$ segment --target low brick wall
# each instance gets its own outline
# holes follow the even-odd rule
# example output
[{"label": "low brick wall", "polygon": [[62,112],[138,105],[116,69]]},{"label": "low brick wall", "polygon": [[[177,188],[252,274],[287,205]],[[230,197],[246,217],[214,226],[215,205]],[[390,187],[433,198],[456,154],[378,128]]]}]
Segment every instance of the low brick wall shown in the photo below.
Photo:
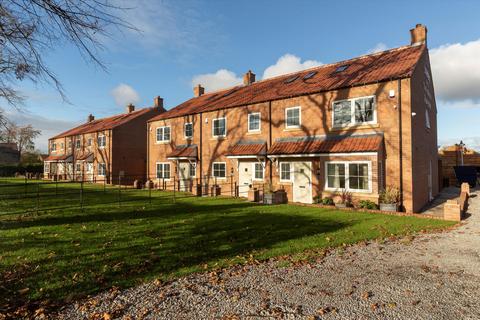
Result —
[{"label": "low brick wall", "polygon": [[409,213],[399,212],[385,211],[369,209],[357,208],[351,207],[341,208],[337,208],[334,206],[330,206],[319,204],[312,204],[292,203],[288,203],[300,206],[304,206],[321,208],[325,208],[338,210],[345,211],[352,211],[360,213],[369,213],[389,215],[400,216],[409,216],[413,217],[430,219],[439,220],[444,220],[443,217],[430,214],[425,214]]},{"label": "low brick wall", "polygon": [[[458,146],[450,146],[452,147],[447,147],[439,151],[439,158],[441,161],[441,175],[442,179],[448,180],[448,185],[453,186],[457,185],[457,181],[453,167],[461,165],[461,152]],[[480,166],[480,153],[476,152],[472,150],[466,149],[463,153],[463,161],[464,165],[475,166]],[[439,181],[442,183],[440,186],[442,187],[443,185],[443,181]]]},{"label": "low brick wall", "polygon": [[460,221],[464,218],[466,213],[468,209],[468,201],[470,194],[470,188],[468,183],[462,183],[460,197],[457,199],[447,201],[444,206],[444,219],[451,221]]}]

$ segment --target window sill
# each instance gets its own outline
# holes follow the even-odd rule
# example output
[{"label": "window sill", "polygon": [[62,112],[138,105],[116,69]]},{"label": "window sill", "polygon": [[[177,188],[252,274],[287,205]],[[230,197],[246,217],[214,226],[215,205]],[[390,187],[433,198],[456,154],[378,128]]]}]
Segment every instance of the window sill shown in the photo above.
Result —
[{"label": "window sill", "polygon": [[288,128],[284,128],[283,131],[300,131],[303,129],[300,127],[290,127]]},{"label": "window sill", "polygon": [[371,190],[356,190],[340,188],[325,188],[324,190],[325,192],[329,192],[333,194],[338,194],[345,190],[348,192],[353,194],[353,195],[357,194],[360,195],[367,194],[371,194],[374,192]]},{"label": "window sill", "polygon": [[249,131],[245,134],[248,135],[258,135],[262,133],[261,131]]},{"label": "window sill", "polygon": [[344,131],[360,129],[365,129],[378,128],[381,126],[377,123],[374,123],[370,124],[353,125],[338,127],[332,127],[331,131]]},{"label": "window sill", "polygon": [[156,141],[155,144],[159,145],[163,145],[171,143],[170,142],[170,140],[166,141]]},{"label": "window sill", "polygon": [[215,136],[210,139],[212,141],[224,140],[227,140],[227,137],[225,136]]}]

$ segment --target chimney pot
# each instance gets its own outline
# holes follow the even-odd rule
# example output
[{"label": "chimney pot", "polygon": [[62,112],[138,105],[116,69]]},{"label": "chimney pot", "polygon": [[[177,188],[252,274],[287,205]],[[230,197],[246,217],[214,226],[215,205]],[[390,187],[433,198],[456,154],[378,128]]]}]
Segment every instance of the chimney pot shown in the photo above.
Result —
[{"label": "chimney pot", "polygon": [[198,85],[194,87],[194,96],[197,97],[198,97],[204,94],[205,92],[204,86],[203,88],[199,83]]},{"label": "chimney pot", "polygon": [[411,45],[427,44],[427,27],[421,24],[416,24],[415,28],[410,30],[411,38]]},{"label": "chimney pot", "polygon": [[135,110],[135,106],[131,103],[127,105],[126,112],[129,113],[133,112]]},{"label": "chimney pot", "polygon": [[94,117],[92,114],[89,114],[87,118],[87,121],[88,123],[94,121],[95,118]]},{"label": "chimney pot", "polygon": [[162,109],[163,107],[163,98],[162,98],[159,96],[158,96],[154,98],[154,107],[157,108],[158,108]]},{"label": "chimney pot", "polygon": [[244,85],[249,85],[255,82],[255,75],[251,70],[247,70],[249,71],[244,75],[243,80]]}]

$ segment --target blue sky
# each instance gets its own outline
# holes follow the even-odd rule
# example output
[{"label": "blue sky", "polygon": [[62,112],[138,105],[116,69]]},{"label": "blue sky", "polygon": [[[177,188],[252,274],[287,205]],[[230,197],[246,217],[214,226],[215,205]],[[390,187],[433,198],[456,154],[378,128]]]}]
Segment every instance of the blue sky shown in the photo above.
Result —
[{"label": "blue sky", "polygon": [[104,48],[99,54],[108,67],[108,73],[85,62],[75,49],[67,45],[47,54],[45,58],[62,82],[71,104],[63,102],[55,90],[45,85],[38,86],[25,82],[19,83],[19,88],[28,99],[23,114],[11,109],[7,112],[13,120],[19,123],[32,123],[44,131],[37,143],[38,148],[45,150],[48,137],[83,121],[89,113],[101,117],[123,112],[125,102],[132,101],[139,107],[150,106],[155,95],[163,96],[167,109],[191,97],[193,83],[201,81],[211,90],[238,82],[242,74],[251,69],[261,78],[310,66],[342,60],[377,50],[407,45],[410,40],[409,30],[418,22],[428,26],[428,45],[430,49],[438,107],[439,140],[443,144],[463,139],[472,146],[480,148],[480,61],[480,18],[480,2],[472,1],[255,1],[152,1],[127,2],[137,7],[124,13],[124,18],[142,30],[142,34],[127,31],[122,34],[112,34],[112,39],[104,39]]}]

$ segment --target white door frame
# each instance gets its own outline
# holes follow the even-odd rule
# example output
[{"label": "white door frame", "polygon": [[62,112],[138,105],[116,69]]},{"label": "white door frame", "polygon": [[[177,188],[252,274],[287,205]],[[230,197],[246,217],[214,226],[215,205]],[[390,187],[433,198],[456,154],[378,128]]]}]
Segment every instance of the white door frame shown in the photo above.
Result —
[{"label": "white door frame", "polygon": [[309,202],[302,202],[305,203],[313,203],[313,192],[312,173],[312,168],[313,162],[311,161],[295,161],[290,163],[292,167],[291,170],[293,171],[292,180],[292,192],[293,202],[297,202],[296,200],[295,193],[295,176],[297,173],[295,170],[295,164],[298,163],[305,163],[309,164],[310,171],[308,176],[310,193]]}]

